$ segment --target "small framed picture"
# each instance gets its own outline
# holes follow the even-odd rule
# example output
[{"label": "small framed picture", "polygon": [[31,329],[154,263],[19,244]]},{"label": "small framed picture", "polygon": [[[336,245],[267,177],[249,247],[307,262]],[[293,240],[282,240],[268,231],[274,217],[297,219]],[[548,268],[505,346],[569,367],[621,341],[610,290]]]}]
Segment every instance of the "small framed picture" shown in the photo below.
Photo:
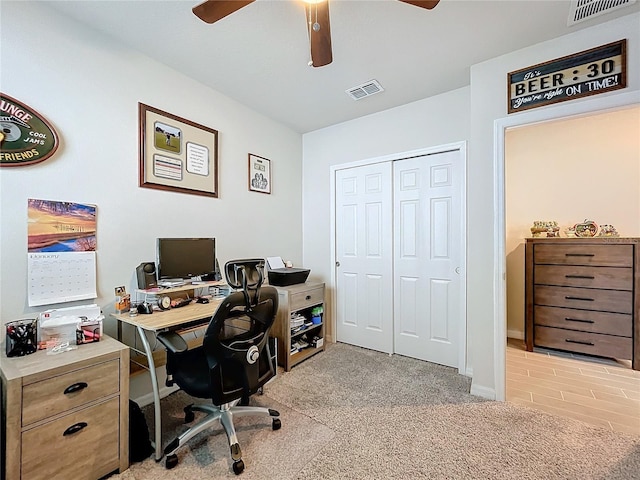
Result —
[{"label": "small framed picture", "polygon": [[253,154],[248,154],[248,182],[249,190],[252,191],[269,194],[271,193],[271,173],[270,160]]}]

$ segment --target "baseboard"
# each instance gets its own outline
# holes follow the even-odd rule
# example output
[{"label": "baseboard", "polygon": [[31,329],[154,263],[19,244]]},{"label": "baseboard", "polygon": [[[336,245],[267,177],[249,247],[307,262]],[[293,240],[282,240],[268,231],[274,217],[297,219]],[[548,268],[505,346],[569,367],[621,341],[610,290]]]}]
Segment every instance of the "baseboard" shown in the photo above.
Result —
[{"label": "baseboard", "polygon": [[[154,400],[153,392],[150,392],[137,398],[132,399],[141,407],[151,404]],[[159,395],[161,399],[179,390],[178,386],[168,387],[164,386],[159,389]]]},{"label": "baseboard", "polygon": [[496,394],[494,389],[483,386],[480,386],[472,382],[470,393],[474,395],[491,400],[496,400]]},{"label": "baseboard", "polygon": [[507,337],[520,340],[524,340],[524,332],[519,330],[507,330]]}]

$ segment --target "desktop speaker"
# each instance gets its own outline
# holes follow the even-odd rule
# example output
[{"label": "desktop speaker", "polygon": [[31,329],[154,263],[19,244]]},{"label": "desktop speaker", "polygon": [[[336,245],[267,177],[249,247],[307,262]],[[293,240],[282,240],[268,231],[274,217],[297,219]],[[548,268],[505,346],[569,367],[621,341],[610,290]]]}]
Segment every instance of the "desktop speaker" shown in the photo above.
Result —
[{"label": "desktop speaker", "polygon": [[138,288],[143,289],[147,289],[152,288],[157,286],[156,268],[155,263],[151,262],[142,262],[136,269],[137,276]]}]

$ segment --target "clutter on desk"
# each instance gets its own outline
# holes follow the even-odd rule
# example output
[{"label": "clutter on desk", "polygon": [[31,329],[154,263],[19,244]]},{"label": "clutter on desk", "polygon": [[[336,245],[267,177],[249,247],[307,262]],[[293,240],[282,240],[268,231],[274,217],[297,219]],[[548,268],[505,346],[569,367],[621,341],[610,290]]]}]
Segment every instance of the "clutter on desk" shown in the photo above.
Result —
[{"label": "clutter on desk", "polygon": [[104,317],[99,306],[94,304],[47,310],[39,314],[38,321],[38,348],[47,349],[47,353],[59,353],[76,348],[75,346],[99,341],[103,333],[103,323]]},{"label": "clutter on desk", "polygon": [[298,268],[292,267],[292,262],[284,262],[281,257],[267,257],[267,272],[269,284],[276,286],[287,286],[301,283],[305,283],[310,273],[310,269]]},{"label": "clutter on desk", "polygon": [[6,353],[7,357],[23,356],[33,353],[37,350],[37,319],[26,319],[13,321],[6,324]]}]

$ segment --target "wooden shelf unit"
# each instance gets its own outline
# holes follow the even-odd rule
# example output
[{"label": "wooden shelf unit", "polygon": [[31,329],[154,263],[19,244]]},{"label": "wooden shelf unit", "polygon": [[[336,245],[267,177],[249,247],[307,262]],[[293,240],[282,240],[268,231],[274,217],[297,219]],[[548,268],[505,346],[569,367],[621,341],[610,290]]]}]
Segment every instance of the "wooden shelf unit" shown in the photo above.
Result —
[{"label": "wooden shelf unit", "polygon": [[[325,349],[325,287],[324,283],[308,282],[284,287],[276,287],[279,293],[279,306],[276,321],[271,332],[278,340],[278,364],[283,367],[285,371],[289,371],[292,367]],[[311,310],[315,307],[322,307],[323,311],[321,323],[312,325],[304,330],[292,334],[290,321],[292,314],[300,313],[309,321],[311,317]],[[316,347],[310,346],[291,354],[292,343],[307,333],[322,339],[322,346]]]}]

